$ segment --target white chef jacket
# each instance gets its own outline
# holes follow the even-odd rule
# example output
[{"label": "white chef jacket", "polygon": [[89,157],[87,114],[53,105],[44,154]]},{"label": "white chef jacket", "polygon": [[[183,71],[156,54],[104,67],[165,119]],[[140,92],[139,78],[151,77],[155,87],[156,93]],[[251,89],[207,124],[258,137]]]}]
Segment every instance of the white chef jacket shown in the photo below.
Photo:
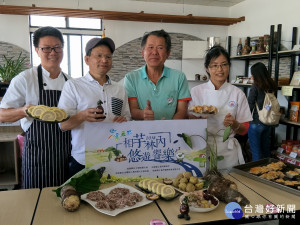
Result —
[{"label": "white chef jacket", "polygon": [[[29,104],[37,105],[39,101],[39,89],[37,67],[33,67],[22,72],[18,75],[12,79],[4,97],[3,98],[0,105],[0,108],[18,108],[23,106]],[[62,72],[61,72],[59,76],[55,79],[50,78],[50,73],[42,67],[42,71],[44,86],[44,90],[61,90],[66,82]],[[32,123],[33,119],[29,118],[30,117],[26,117],[20,120],[23,131],[27,131]],[[65,74],[68,79],[71,79],[71,77]]]},{"label": "white chef jacket", "polygon": [[[191,89],[191,95],[192,99],[189,103],[189,106],[198,105],[212,105],[218,107],[218,113],[214,115],[208,117],[207,128],[209,133],[215,134],[217,143],[217,155],[223,155],[224,159],[218,162],[218,169],[227,169],[231,168],[236,165],[245,163],[242,155],[241,148],[238,142],[234,137],[235,133],[233,131],[232,133],[227,141],[223,143],[223,136],[225,128],[226,128],[223,123],[225,117],[228,112],[240,123],[252,121],[252,117],[246,97],[244,93],[238,88],[234,86],[227,82],[222,85],[219,90],[215,90],[215,88],[212,82],[208,81],[207,83],[201,84]],[[214,146],[212,138],[209,138],[208,144],[211,146]]]},{"label": "white chef jacket", "polygon": [[[111,98],[114,97],[123,100],[123,104],[121,114],[123,116],[129,121],[131,117],[129,109],[128,98],[125,89],[122,85],[110,80],[107,75],[108,80],[102,87],[88,72],[86,75],[80,78],[73,79],[67,82],[64,87],[59,102],[58,107],[64,109],[69,115],[73,115],[79,112],[88,108],[96,108],[98,100],[102,100],[103,104],[101,105],[103,106],[106,118],[103,122],[112,122],[115,116],[112,111]],[[84,127],[85,122],[77,127],[71,130],[72,140],[72,150],[71,154],[76,161],[85,166],[85,150]]]}]

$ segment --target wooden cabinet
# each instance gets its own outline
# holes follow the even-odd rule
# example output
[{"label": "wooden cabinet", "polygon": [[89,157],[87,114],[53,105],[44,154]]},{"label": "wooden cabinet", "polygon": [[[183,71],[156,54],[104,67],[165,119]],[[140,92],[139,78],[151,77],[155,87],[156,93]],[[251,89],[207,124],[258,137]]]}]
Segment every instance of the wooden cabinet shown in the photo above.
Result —
[{"label": "wooden cabinet", "polygon": [[0,189],[11,189],[15,187],[15,185],[18,185],[20,180],[20,153],[19,146],[17,140],[17,135],[21,133],[18,131],[11,131],[5,132],[1,131],[0,134],[0,156],[1,154],[0,161]]}]

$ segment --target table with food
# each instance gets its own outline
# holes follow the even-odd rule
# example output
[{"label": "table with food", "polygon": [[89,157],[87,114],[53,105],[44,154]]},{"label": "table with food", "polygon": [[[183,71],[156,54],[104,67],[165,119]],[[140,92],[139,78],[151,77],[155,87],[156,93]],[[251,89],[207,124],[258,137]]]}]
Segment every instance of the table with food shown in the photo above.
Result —
[{"label": "table with food", "polygon": [[27,189],[25,190],[18,190],[4,191],[0,191],[0,200],[1,204],[0,215],[0,224],[6,224],[10,225],[11,224],[26,225],[31,224],[32,219],[38,199],[40,191],[40,189]]},{"label": "table with food", "polygon": [[[83,175],[90,174],[85,178],[86,187],[78,181],[67,182],[60,187],[51,187],[42,189],[41,195],[39,201],[35,214],[33,222],[34,225],[61,224],[98,224],[100,220],[104,224],[174,224],[190,224],[210,222],[217,222],[230,220],[224,211],[228,203],[235,202],[239,204],[243,212],[243,223],[250,222],[248,218],[266,215],[274,213],[266,210],[269,205],[295,205],[295,210],[299,210],[300,194],[294,194],[256,180],[243,175],[236,170],[225,173],[213,173],[203,177],[195,177],[189,172],[179,173],[175,178],[142,178],[139,180],[134,180],[127,178],[117,182],[109,177],[102,176],[100,182],[95,186],[95,177],[100,174],[92,170],[87,170]],[[264,212],[247,211],[247,207],[259,205],[264,206]],[[282,162],[271,162],[279,166],[283,166]],[[86,190],[84,194],[77,190]],[[79,175],[79,180],[83,177]],[[151,221],[161,221],[151,223]]]}]

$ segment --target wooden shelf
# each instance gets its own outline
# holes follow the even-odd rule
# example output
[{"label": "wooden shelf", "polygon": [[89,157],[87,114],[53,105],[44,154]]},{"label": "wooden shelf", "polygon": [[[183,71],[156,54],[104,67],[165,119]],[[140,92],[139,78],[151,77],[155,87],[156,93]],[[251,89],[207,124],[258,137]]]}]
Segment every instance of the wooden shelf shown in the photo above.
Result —
[{"label": "wooden shelf", "polygon": [[120,20],[129,21],[150,22],[169,23],[192,24],[198,24],[215,25],[228,26],[240,22],[245,21],[245,17],[234,18],[218,17],[210,17],[194,16],[191,14],[182,16],[180,15],[153,14],[145,13],[142,11],[138,13],[128,12],[109,11],[93,10],[91,7],[89,10],[77,9],[56,8],[40,7],[17,6],[15,5],[0,5],[0,14],[27,15],[33,15],[56,16],[72,17],[93,18],[97,18],[109,20]]},{"label": "wooden shelf", "polygon": [[280,122],[280,124],[289,125],[300,127],[300,122],[289,121],[289,120],[285,118],[286,119],[281,119]]},{"label": "wooden shelf", "polygon": [[[238,56],[234,56],[230,58],[234,60],[239,60],[256,59],[267,59],[269,57],[269,53],[268,52],[266,53],[253,54]],[[300,55],[300,50],[289,50],[285,51],[279,51],[278,53],[279,57],[288,57],[293,56]],[[276,54],[274,53],[273,55],[275,56]]]},{"label": "wooden shelf", "polygon": [[300,166],[300,158],[297,157],[296,159],[291,157],[285,153],[283,153],[275,152],[275,156],[280,160],[286,163],[292,164],[293,165]]},{"label": "wooden shelf", "polygon": [[251,84],[236,83],[230,83],[233,85],[243,87],[250,87],[253,85]]}]

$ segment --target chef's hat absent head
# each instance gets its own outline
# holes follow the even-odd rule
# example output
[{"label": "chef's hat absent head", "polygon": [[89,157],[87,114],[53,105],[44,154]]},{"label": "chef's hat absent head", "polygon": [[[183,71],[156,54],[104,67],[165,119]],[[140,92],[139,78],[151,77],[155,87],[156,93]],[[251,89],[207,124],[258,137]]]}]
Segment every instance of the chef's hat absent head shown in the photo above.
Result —
[{"label": "chef's hat absent head", "polygon": [[217,58],[221,55],[224,55],[226,58],[229,65],[231,64],[230,59],[229,53],[227,51],[224,47],[220,46],[214,46],[208,50],[205,57],[205,63],[204,61],[205,68],[208,68],[210,63],[212,62],[210,61]]},{"label": "chef's hat absent head", "polygon": [[35,48],[39,48],[39,44],[40,38],[47,37],[45,36],[50,36],[58,38],[61,42],[63,47],[64,45],[64,41],[62,33],[56,28],[49,26],[44,26],[46,27],[42,27],[35,31],[33,35],[33,43],[35,47]]},{"label": "chef's hat absent head", "polygon": [[115,49],[115,45],[112,39],[111,39],[107,37],[103,38],[94,38],[88,41],[88,43],[86,45],[85,52],[86,50],[86,55],[90,55],[93,48],[94,48],[101,45],[106,45],[111,51],[111,53],[113,53]]}]

